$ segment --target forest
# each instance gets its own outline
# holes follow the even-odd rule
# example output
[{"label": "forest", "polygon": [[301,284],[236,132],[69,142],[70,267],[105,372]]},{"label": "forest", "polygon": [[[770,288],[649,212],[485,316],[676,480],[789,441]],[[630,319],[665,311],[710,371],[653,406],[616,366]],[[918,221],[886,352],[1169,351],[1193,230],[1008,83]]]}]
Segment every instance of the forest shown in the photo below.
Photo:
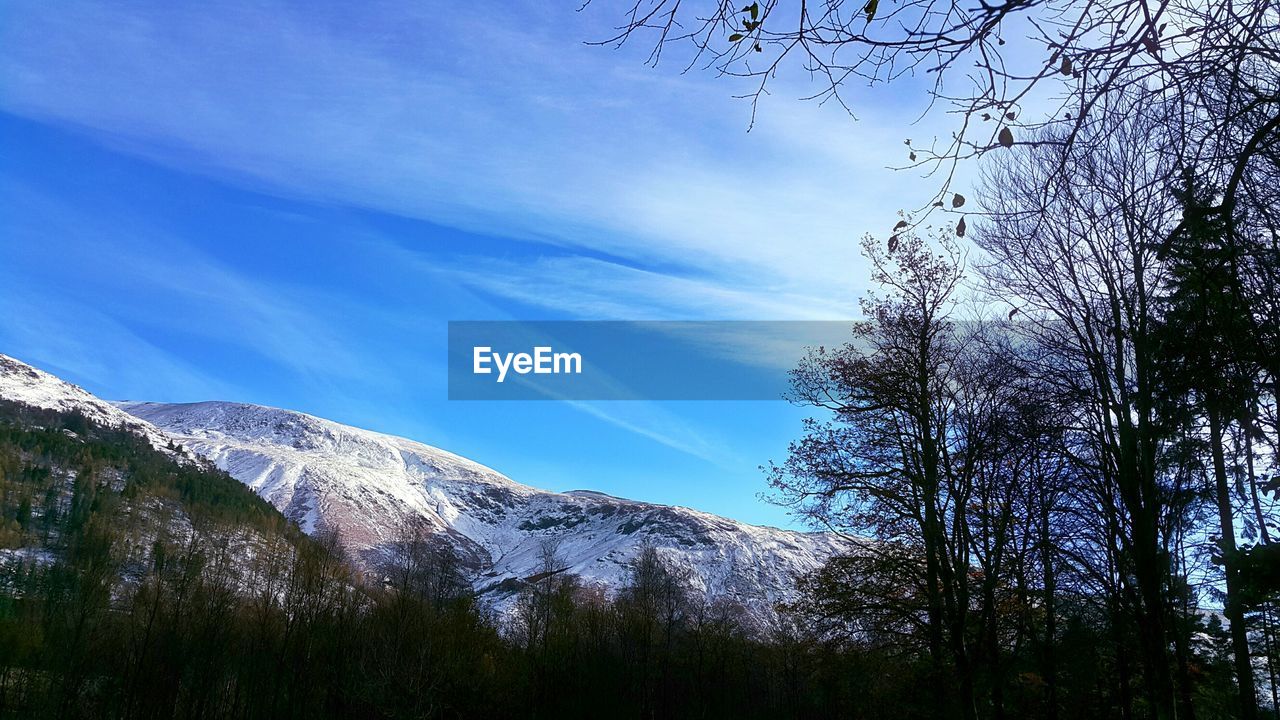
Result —
[{"label": "forest", "polygon": [[1277,490],[1277,282],[1280,278],[1275,232],[1262,211],[1237,224],[1205,211],[1222,196],[1207,174],[1180,171],[1149,151],[1148,141],[1163,125],[1157,109],[1134,106],[1123,126],[1083,139],[1090,152],[1068,155],[1047,131],[1042,145],[989,165],[983,195],[988,210],[960,246],[957,225],[863,240],[877,290],[867,295],[853,341],[840,349],[816,348],[793,373],[793,401],[823,411],[769,474],[781,500],[814,523],[868,539],[806,582],[806,600],[795,610],[831,635],[917,660],[935,703],[930,715],[959,717],[1258,717],[1276,712]]},{"label": "forest", "polygon": [[[408,530],[380,574],[356,573],[332,534],[309,539],[236,480],[207,465],[180,462],[126,431],[97,426],[78,414],[39,410],[3,400],[0,404],[0,590],[0,718],[273,718],[798,717],[898,717],[918,706],[915,662],[809,635],[792,622],[762,634],[733,603],[696,596],[686,574],[649,548],[635,560],[626,586],[610,596],[554,569],[526,578],[510,617],[498,618],[473,595],[471,579],[455,554],[423,532]],[[886,664],[901,665],[901,673],[886,673]],[[548,569],[558,561],[548,548]]]},{"label": "forest", "polygon": [[[813,352],[794,373],[794,401],[830,412],[831,421],[813,421],[771,478],[783,499],[815,522],[871,537],[864,550],[811,579],[810,613],[843,632],[929,659],[934,687],[949,686],[936,711],[966,718],[1004,716],[1011,682],[1030,682],[1043,689],[1046,717],[1096,702],[1089,714],[1129,717],[1259,717],[1259,702],[1275,707],[1277,551],[1277,350],[1280,267],[1273,213],[1274,164],[1265,164],[1252,194],[1227,214],[1215,173],[1186,165],[1186,154],[1158,152],[1177,108],[1132,91],[1106,99],[1117,106],[1106,122],[1075,127],[1073,138],[1041,128],[1034,144],[986,163],[981,195],[985,211],[960,246],[963,224],[863,241],[877,290],[862,301],[866,318],[847,347]],[[1207,696],[1206,632],[1228,627],[1233,701]],[[1066,689],[1081,677],[1061,663],[1081,659],[1064,641],[1084,627],[1106,640],[1090,650],[1099,684],[1090,700]]]}]

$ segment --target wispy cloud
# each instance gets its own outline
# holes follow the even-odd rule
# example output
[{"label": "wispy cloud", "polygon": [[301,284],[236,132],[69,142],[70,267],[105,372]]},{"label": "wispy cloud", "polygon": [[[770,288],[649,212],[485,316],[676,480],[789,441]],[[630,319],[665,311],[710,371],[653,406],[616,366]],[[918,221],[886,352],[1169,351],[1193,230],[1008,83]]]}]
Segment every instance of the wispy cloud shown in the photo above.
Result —
[{"label": "wispy cloud", "polygon": [[664,446],[716,465],[729,466],[732,460],[729,449],[723,444],[710,439],[694,425],[682,420],[653,403],[569,401],[569,405],[582,412],[620,428],[647,438]]},{"label": "wispy cloud", "polygon": [[731,279],[724,274],[716,277],[687,277],[671,272],[658,272],[598,258],[562,255],[543,257],[530,261],[470,257],[455,265],[451,272],[460,282],[532,306],[567,314],[580,319],[650,320],[655,319],[771,319],[838,318],[847,315],[846,306],[837,300],[800,293],[771,278]]},{"label": "wispy cloud", "polygon": [[[621,261],[745,294],[778,293],[788,313],[851,304],[859,285],[856,239],[863,231],[891,225],[893,208],[914,200],[883,167],[901,159],[901,129],[853,122],[838,111],[809,104],[767,101],[754,132],[746,134],[746,105],[732,100],[730,87],[703,76],[646,70],[634,54],[581,46],[581,40],[604,35],[600,14],[513,12],[507,6],[427,8],[416,3],[390,4],[362,13],[317,6],[299,10],[268,2],[232,2],[214,14],[190,5],[63,4],[13,3],[0,38],[0,106],[12,112],[84,126],[118,147],[182,168],[281,194],[368,207],[469,229],[610,254]],[[632,283],[656,309],[664,307],[663,283]],[[565,302],[583,301],[565,291]]]}]

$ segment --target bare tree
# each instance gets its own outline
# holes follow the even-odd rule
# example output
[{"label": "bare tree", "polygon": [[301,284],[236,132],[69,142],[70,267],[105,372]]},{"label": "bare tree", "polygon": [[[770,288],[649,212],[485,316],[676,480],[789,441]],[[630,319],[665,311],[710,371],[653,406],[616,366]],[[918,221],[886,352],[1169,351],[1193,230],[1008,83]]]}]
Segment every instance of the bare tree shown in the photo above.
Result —
[{"label": "bare tree", "polygon": [[948,670],[955,676],[958,709],[965,718],[975,717],[975,650],[971,643],[973,595],[990,600],[996,585],[974,584],[974,563],[986,564],[991,584],[1000,582],[1011,507],[993,497],[998,491],[988,475],[993,425],[999,402],[992,393],[994,379],[973,352],[973,338],[960,331],[954,319],[962,269],[958,248],[949,237],[936,237],[937,252],[920,236],[906,232],[885,246],[870,237],[863,241],[864,254],[873,266],[872,279],[885,295],[871,294],[862,305],[868,321],[855,327],[855,341],[839,349],[814,349],[793,373],[793,401],[831,412],[832,422],[809,421],[804,439],[792,444],[787,461],[771,472],[771,484],[781,492],[781,499],[817,523],[872,535],[879,542],[862,544],[861,557],[839,561],[813,581],[830,589],[852,572],[873,574],[851,582],[867,585],[827,596],[847,610],[854,610],[872,635],[911,631],[913,606],[924,606],[923,628],[932,665],[938,712],[942,712]]},{"label": "bare tree", "polygon": [[1175,199],[1157,181],[1169,175],[1164,156],[1148,151],[1149,137],[1165,118],[1138,93],[1110,99],[1132,120],[1115,127],[1087,124],[1089,155],[1067,155],[1060,144],[1050,143],[1013,154],[990,173],[983,197],[992,214],[975,237],[986,256],[979,268],[988,291],[1021,314],[1020,331],[1050,352],[1037,370],[1062,395],[1066,405],[1072,407],[1073,459],[1098,482],[1094,493],[1110,534],[1121,542],[1115,553],[1120,587],[1131,591],[1143,653],[1146,696],[1157,717],[1171,717],[1174,703],[1166,615],[1170,566],[1165,544],[1168,496],[1160,471],[1167,445],[1158,410],[1157,296],[1167,279],[1157,251],[1177,220]]},{"label": "bare tree", "polygon": [[889,3],[878,0],[767,0],[743,5],[725,0],[632,0],[622,5],[617,34],[600,43],[652,42],[651,64],[674,48],[688,68],[701,67],[747,82],[746,96],[754,105],[780,74],[806,72],[815,84],[807,99],[836,103],[851,112],[859,109],[848,100],[851,86],[892,83],[920,75],[931,77],[929,108],[955,118],[949,138],[907,145],[903,165],[942,173],[931,202],[942,205],[959,162],[1020,144],[1059,145],[1060,163],[1098,141],[1099,128],[1118,125],[1124,111],[1108,99],[1133,87],[1144,88],[1150,102],[1170,103],[1180,111],[1166,120],[1184,140],[1177,149],[1193,165],[1215,158],[1227,174],[1222,203],[1211,211],[1231,215],[1238,196],[1260,190],[1249,182],[1259,158],[1273,152],[1280,137],[1280,92],[1277,87],[1277,67],[1280,62],[1280,9],[1274,3],[1227,0],[1015,0],[1001,1],[911,0]]}]

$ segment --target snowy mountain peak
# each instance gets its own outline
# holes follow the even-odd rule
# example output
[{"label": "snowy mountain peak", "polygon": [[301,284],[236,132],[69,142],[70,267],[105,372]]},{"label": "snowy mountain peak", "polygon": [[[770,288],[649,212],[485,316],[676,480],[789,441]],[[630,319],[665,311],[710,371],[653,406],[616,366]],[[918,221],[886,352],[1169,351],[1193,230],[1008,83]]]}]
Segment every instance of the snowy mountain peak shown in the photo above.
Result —
[{"label": "snowy mountain peak", "polygon": [[39,407],[80,412],[96,423],[125,428],[146,437],[156,448],[182,447],[170,454],[207,459],[257,492],[308,533],[335,532],[357,563],[374,570],[410,527],[425,527],[452,545],[477,578],[476,587],[501,606],[511,598],[503,594],[540,570],[548,549],[585,582],[615,589],[624,583],[630,562],[644,546],[653,547],[671,563],[686,568],[695,590],[740,602],[758,621],[771,618],[775,604],[793,596],[796,576],[818,568],[830,556],[848,549],[845,540],[833,534],[797,532],[754,526],[691,509],[625,499],[590,490],[557,493],[524,486],[483,465],[424,443],[344,425],[303,413],[243,403],[219,402],[172,404],[145,402],[106,403],[77,386],[0,354],[0,397]]},{"label": "snowy mountain peak", "polygon": [[178,457],[187,458],[194,457],[181,450],[170,450],[171,438],[151,424],[125,412],[91,394],[82,388],[6,355],[0,354],[0,398],[36,407],[65,412],[77,412],[96,424],[125,429],[146,438],[152,446]]},{"label": "snowy mountain peak", "polygon": [[300,412],[247,403],[215,401],[174,404],[146,402],[118,402],[113,404],[121,410],[161,427],[171,434],[206,438],[223,437],[283,450],[287,448],[300,453],[340,456],[355,464],[375,468],[400,465],[408,461],[405,455],[412,455],[417,463],[427,459],[467,476],[514,484],[491,469],[444,450],[402,438],[353,427]]},{"label": "snowy mountain peak", "polygon": [[616,588],[624,579],[628,564],[644,544],[655,547],[673,563],[688,567],[697,590],[737,599],[759,616],[770,614],[773,604],[790,596],[796,575],[814,569],[845,545],[838,536],[753,526],[694,510],[624,499],[589,490],[555,493],[522,485],[478,463],[419,442],[352,427],[297,412],[237,403],[210,402],[180,405],[125,403],[119,407],[158,426],[254,489],[309,532],[336,531],[354,556],[370,565],[377,563],[408,523],[421,522],[448,537],[481,578],[479,589],[503,587],[505,582],[538,572],[545,547],[553,547],[563,563],[585,580]]}]

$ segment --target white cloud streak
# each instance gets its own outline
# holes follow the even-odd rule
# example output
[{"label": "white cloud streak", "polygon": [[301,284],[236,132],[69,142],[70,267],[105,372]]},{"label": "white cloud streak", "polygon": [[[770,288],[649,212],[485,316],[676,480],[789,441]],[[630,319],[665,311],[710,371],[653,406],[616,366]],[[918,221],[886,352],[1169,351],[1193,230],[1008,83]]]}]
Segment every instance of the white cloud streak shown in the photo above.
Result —
[{"label": "white cloud streak", "polygon": [[[832,305],[852,308],[860,282],[857,236],[893,224],[893,208],[915,199],[905,190],[912,178],[882,169],[900,158],[902,130],[851,120],[836,111],[784,98],[764,105],[756,131],[746,134],[746,105],[732,100],[730,86],[710,78],[642,68],[634,54],[581,46],[581,41],[607,32],[568,10],[522,15],[503,6],[444,10],[397,2],[342,18],[318,7],[297,11],[265,2],[227,3],[216,13],[185,5],[144,6],[71,2],[54,9],[42,3],[12,3],[0,39],[0,107],[14,113],[87,127],[118,147],[192,171],[280,194],[372,208],[472,230],[514,236],[559,247],[606,253],[625,264],[659,268],[648,285],[635,275],[626,286],[654,308],[667,309],[665,274],[746,295],[781,297],[780,303],[747,303],[787,316],[811,310],[826,318]],[[571,285],[560,296],[570,304],[584,304]]]}]

